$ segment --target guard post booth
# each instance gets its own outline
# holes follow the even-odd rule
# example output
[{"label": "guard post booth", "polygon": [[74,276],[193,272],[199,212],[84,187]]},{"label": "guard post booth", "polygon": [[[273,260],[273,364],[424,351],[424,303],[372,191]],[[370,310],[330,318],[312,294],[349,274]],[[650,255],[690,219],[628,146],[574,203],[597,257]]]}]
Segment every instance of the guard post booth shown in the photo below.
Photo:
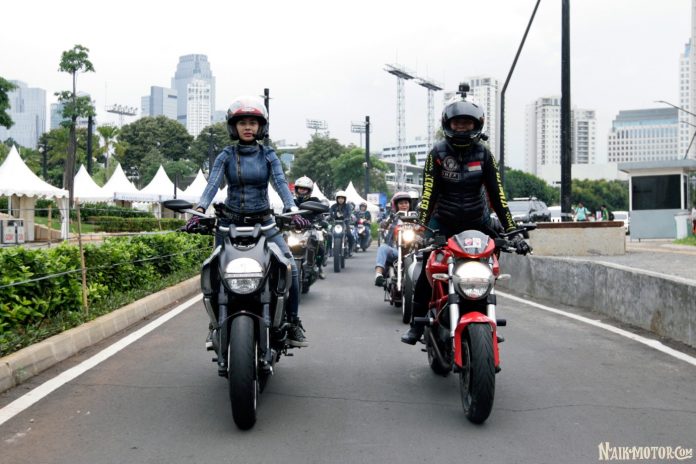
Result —
[{"label": "guard post booth", "polygon": [[677,237],[677,221],[689,214],[689,209],[694,200],[690,198],[689,181],[690,176],[696,172],[696,160],[690,159],[619,163],[617,168],[629,175],[629,198],[630,232],[631,239],[673,239]]}]

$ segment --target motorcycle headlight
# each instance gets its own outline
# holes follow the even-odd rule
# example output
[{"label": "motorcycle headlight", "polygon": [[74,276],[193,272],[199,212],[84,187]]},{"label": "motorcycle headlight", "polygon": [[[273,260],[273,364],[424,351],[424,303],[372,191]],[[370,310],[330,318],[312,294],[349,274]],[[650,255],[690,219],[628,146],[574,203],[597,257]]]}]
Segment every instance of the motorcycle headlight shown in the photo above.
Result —
[{"label": "motorcycle headlight", "polygon": [[416,238],[416,234],[414,230],[410,229],[407,229],[403,231],[402,236],[402,241],[406,243],[410,243],[411,242]]},{"label": "motorcycle headlight", "polygon": [[254,292],[260,285],[264,275],[262,265],[256,260],[249,258],[238,258],[229,262],[226,266],[224,274],[224,279],[231,290],[240,294],[248,294]]},{"label": "motorcycle headlight", "polygon": [[343,232],[343,226],[339,224],[336,224],[334,227],[334,232],[339,234]]},{"label": "motorcycle headlight", "polygon": [[494,282],[494,277],[490,267],[481,262],[475,261],[466,261],[456,267],[453,277],[453,282],[458,293],[464,297],[473,300],[477,300],[485,298],[491,290]]},{"label": "motorcycle headlight", "polygon": [[302,247],[306,245],[306,240],[307,234],[292,233],[288,235],[287,240],[288,246],[291,248],[298,247],[298,246]]}]

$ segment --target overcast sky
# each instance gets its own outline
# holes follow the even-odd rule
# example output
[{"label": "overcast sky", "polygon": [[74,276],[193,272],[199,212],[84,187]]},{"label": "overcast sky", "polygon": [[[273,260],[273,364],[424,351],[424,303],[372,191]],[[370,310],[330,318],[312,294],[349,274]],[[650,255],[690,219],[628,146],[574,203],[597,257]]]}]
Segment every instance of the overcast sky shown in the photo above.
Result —
[{"label": "overcast sky", "polygon": [[[79,43],[87,47],[96,72],[78,76],[78,90],[89,92],[97,105],[99,124],[119,119],[103,111],[106,105],[117,104],[140,107],[140,98],[148,93],[151,85],[169,87],[180,56],[194,53],[207,55],[216,81],[216,109],[225,109],[236,95],[261,94],[266,86],[271,92],[271,134],[274,139],[304,145],[313,131],[305,127],[305,119],[326,119],[331,136],[346,144],[359,144],[359,135],[350,133],[350,123],[370,115],[373,126],[371,145],[373,152],[396,140],[396,79],[383,70],[386,63],[399,63],[421,76],[436,79],[449,91],[468,76],[489,75],[504,82],[536,0],[431,0],[424,2],[381,0],[343,2],[303,0],[156,2],[125,0],[108,4],[79,0],[2,2],[0,33],[0,76],[46,89],[48,103],[55,102],[54,91],[71,89],[69,74],[57,72],[61,53]],[[598,162],[606,161],[606,141],[611,122],[619,110],[661,107],[654,100],[666,100],[678,105],[679,56],[690,36],[691,2],[687,0],[571,0],[572,107],[597,110]],[[560,95],[561,0],[543,0],[507,92],[508,139],[507,154],[510,166],[522,168],[524,158],[525,105],[542,96]],[[406,130],[409,137],[425,135],[427,113],[426,90],[412,82],[406,83]],[[436,109],[439,117],[442,96],[438,94]]]}]

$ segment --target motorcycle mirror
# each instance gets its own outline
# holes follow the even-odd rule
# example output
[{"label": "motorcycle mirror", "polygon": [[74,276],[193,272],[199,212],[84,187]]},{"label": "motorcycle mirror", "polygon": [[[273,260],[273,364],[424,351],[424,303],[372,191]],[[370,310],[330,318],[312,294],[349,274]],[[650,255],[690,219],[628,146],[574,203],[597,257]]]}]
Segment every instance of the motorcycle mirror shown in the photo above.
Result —
[{"label": "motorcycle mirror", "polygon": [[435,235],[434,238],[434,244],[437,246],[442,246],[446,244],[447,242],[447,237],[443,235]]},{"label": "motorcycle mirror", "polygon": [[314,201],[308,201],[301,203],[301,209],[309,210],[314,213],[324,213],[329,211],[329,207],[325,205],[320,202]]},{"label": "motorcycle mirror", "polygon": [[189,209],[192,209],[193,204],[185,200],[181,199],[169,199],[171,200],[166,200],[162,203],[165,208],[178,212]]}]

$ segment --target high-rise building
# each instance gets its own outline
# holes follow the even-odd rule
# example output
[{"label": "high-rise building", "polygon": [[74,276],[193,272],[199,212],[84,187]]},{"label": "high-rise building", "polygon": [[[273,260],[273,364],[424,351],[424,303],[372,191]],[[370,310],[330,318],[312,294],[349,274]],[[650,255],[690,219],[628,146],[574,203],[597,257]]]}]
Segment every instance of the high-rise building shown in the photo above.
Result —
[{"label": "high-rise building", "polygon": [[629,110],[620,111],[614,120],[608,138],[608,163],[650,161],[680,158],[678,141],[679,125],[679,110],[675,108],[657,108],[655,109]]},{"label": "high-rise building", "polygon": [[[180,57],[175,75],[171,81],[171,87],[176,90],[179,97],[177,103],[177,120],[188,129],[190,125],[187,123],[188,111],[192,106],[189,101],[189,86],[193,80],[203,81],[209,85],[209,96],[206,100],[201,99],[200,102],[209,105],[207,125],[211,123],[212,111],[215,105],[215,81],[206,55],[198,54],[185,55]],[[202,89],[201,84],[196,84],[192,90],[197,89]],[[198,126],[199,122],[195,122],[193,126]],[[199,115],[202,111],[195,110]]]},{"label": "high-rise building", "polygon": [[[684,51],[680,56],[679,83],[679,106],[687,111],[691,111],[691,47],[691,40],[685,44]],[[678,150],[683,156],[686,152],[692,137],[696,128],[690,125],[694,123],[689,118],[689,114],[682,112],[679,116],[679,125],[678,138],[679,136]],[[696,147],[692,147],[689,152],[693,153],[696,152]]]},{"label": "high-rise building", "polygon": [[9,107],[7,113],[13,121],[13,125],[8,129],[4,127],[0,127],[0,140],[3,141],[11,138],[23,147],[32,148],[37,148],[39,138],[46,130],[46,93],[44,89],[28,87],[26,83],[16,80],[9,81],[17,87],[8,93]]},{"label": "high-rise building", "polygon": [[384,161],[388,161],[399,164],[411,164],[411,160],[415,158],[415,165],[423,167],[428,153],[432,147],[427,146],[427,137],[417,137],[413,140],[407,140],[402,147],[402,159],[399,159],[399,148],[397,145],[384,147],[380,157]]},{"label": "high-rise building", "polygon": [[596,115],[594,110],[573,109],[571,113],[571,130],[572,164],[596,164]]},{"label": "high-rise building", "polygon": [[[689,105],[686,109],[692,113],[696,113],[696,84],[696,0],[692,0],[691,5],[692,9],[691,22],[691,36],[688,49],[689,62],[688,69],[688,84],[684,85],[689,88],[687,88]],[[685,117],[689,122],[687,131],[689,140],[685,143],[687,147],[696,132],[696,116],[687,114],[679,115]],[[696,159],[696,146],[691,146],[688,155],[689,158]],[[680,150],[681,153],[686,153],[686,147],[683,152]]]},{"label": "high-rise building", "polygon": [[[525,161],[525,171],[537,175],[540,167],[548,165],[560,165],[561,146],[560,141],[561,130],[560,121],[560,112],[561,96],[539,98],[527,106],[526,152]],[[571,112],[571,151],[573,164],[594,164],[596,160],[596,116],[594,110],[574,109]]]},{"label": "high-rise building", "polygon": [[209,83],[203,80],[192,79],[187,86],[186,101],[187,99],[187,109],[186,128],[189,133],[195,137],[197,137],[203,129],[212,123],[212,104],[211,95],[212,91]]},{"label": "high-rise building", "polygon": [[167,88],[156,86],[150,86],[150,95],[146,95],[141,98],[142,116],[156,116],[163,115],[173,120],[177,120],[177,107],[178,101],[176,89]]}]

